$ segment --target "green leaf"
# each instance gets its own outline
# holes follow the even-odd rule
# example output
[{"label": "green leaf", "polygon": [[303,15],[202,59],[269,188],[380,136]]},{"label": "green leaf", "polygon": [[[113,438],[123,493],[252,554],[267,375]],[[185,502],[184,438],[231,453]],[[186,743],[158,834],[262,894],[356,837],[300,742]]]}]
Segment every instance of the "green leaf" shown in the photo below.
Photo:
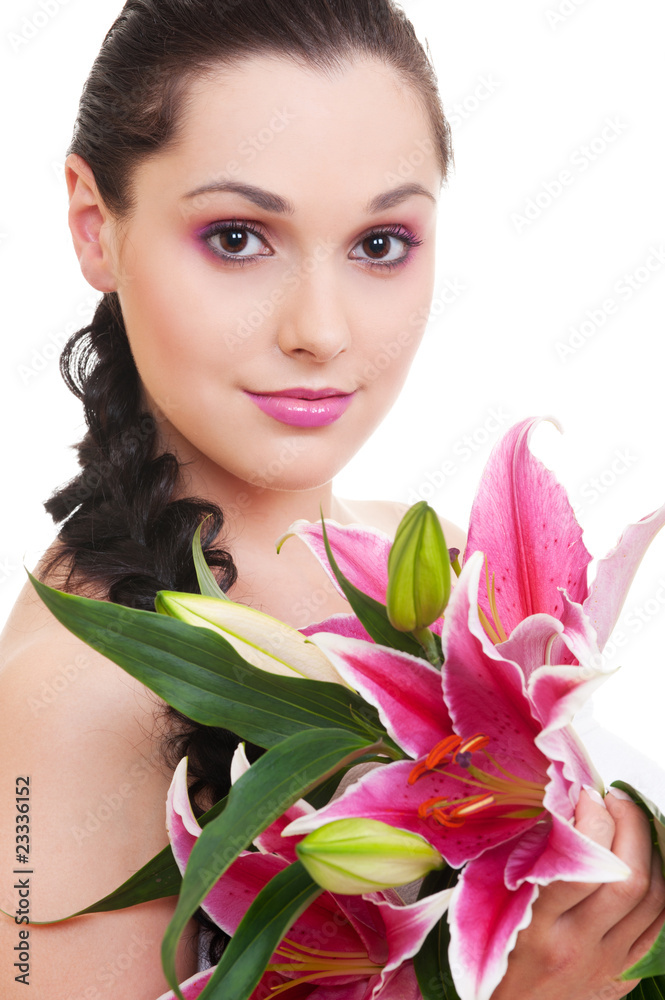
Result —
[{"label": "green leaf", "polygon": [[76,635],[118,664],[171,705],[192,719],[205,725],[227,728],[243,739],[263,747],[275,746],[285,738],[303,730],[327,728],[340,729],[366,736],[369,730],[373,739],[386,733],[376,710],[350,689],[338,684],[274,675],[248,664],[225,638],[211,630],[190,625],[167,616],[59,592],[41,583],[29,574],[34,586],[55,617]]},{"label": "green leaf", "polygon": [[200,996],[202,1000],[247,1000],[260,980],[272,956],[284,935],[301,914],[324,891],[310,877],[300,862],[295,862],[280,872],[265,886],[254,900],[225,950],[215,971]]},{"label": "green leaf", "polygon": [[[138,871],[121,885],[106,896],[87,907],[65,917],[50,921],[41,921],[31,920],[31,923],[41,925],[57,923],[82,915],[91,913],[113,911],[149,901],[178,895],[182,881],[182,877],[172,852],[171,846],[168,844]],[[203,827],[223,811],[227,801],[227,796],[218,802],[198,819],[199,824]]]},{"label": "green leaf", "polygon": [[322,527],[324,544],[331,568],[354,612],[374,641],[382,645],[397,649],[423,658],[423,647],[409,634],[395,629],[390,623],[385,606],[357,588],[346,578],[336,563],[328,540],[324,517],[322,515]]},{"label": "green leaf", "polygon": [[661,976],[644,979],[626,996],[635,1000],[665,1000],[665,977]]},{"label": "green leaf", "polygon": [[201,532],[204,520],[198,527],[194,537],[192,546],[194,565],[201,594],[209,597],[218,598],[225,600],[230,600],[220,587],[212,571],[206,562],[201,543]]},{"label": "green leaf", "polygon": [[[638,806],[646,813],[651,826],[653,843],[660,853],[665,874],[665,818],[656,805],[629,784],[618,780],[611,783],[613,787],[617,787],[629,794]],[[651,948],[638,962],[622,973],[621,979],[625,981],[636,978],[649,977],[661,977],[665,975],[665,927],[663,927]]]},{"label": "green leaf", "polygon": [[[448,952],[450,937],[447,915],[445,913],[425,940],[420,950],[413,958],[414,968],[423,1000],[460,1000],[453,981],[448,958]],[[424,880],[419,893],[418,899],[449,888],[456,883],[459,874],[458,870],[449,867],[429,873]]]},{"label": "green leaf", "polygon": [[258,759],[232,787],[225,811],[202,830],[192,850],[183,880],[179,901],[162,943],[162,962],[167,981],[181,999],[175,968],[175,956],[178,942],[188,921],[206,895],[236,858],[260,832],[273,822],[310,789],[350,761],[368,752],[371,745],[346,731],[325,730],[300,732],[285,740]]}]

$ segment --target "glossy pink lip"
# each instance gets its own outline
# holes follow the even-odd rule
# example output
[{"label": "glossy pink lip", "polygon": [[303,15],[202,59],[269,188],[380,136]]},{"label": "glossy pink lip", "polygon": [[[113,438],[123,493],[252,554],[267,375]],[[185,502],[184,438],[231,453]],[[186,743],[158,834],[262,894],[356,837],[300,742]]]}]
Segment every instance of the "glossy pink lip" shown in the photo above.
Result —
[{"label": "glossy pink lip", "polygon": [[313,390],[304,388],[296,388],[261,394],[243,390],[262,411],[283,423],[294,426],[307,427],[325,426],[339,419],[351,403],[355,393],[344,393],[336,389]]}]

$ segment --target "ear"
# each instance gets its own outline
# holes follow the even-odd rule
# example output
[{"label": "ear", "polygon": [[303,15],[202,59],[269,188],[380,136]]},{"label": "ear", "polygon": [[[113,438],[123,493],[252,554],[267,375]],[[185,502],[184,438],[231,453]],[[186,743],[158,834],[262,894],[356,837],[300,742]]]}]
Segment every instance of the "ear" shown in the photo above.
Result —
[{"label": "ear", "polygon": [[100,195],[91,169],[85,160],[77,154],[70,154],[65,161],[65,173],[69,197],[69,225],[82,274],[92,287],[102,292],[110,292],[118,289],[112,237],[112,218]]}]

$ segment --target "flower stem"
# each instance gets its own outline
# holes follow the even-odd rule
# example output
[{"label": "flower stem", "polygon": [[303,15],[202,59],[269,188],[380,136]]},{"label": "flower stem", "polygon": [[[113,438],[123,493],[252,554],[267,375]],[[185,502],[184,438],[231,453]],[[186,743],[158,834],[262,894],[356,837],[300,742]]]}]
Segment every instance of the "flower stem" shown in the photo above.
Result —
[{"label": "flower stem", "polygon": [[436,646],[433,634],[429,628],[425,627],[415,630],[411,633],[424,649],[430,662],[439,669],[442,665],[442,661]]}]

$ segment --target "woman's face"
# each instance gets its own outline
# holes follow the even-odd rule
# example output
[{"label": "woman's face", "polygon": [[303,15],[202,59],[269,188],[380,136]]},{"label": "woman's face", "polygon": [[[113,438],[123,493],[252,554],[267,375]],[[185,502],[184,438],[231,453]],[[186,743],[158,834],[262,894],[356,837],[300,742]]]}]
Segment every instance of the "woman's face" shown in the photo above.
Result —
[{"label": "woman's face", "polygon": [[281,490],[310,490],[330,481],[366,440],[395,402],[418,345],[433,291],[436,205],[441,176],[428,121],[415,96],[385,64],[375,60],[353,61],[332,78],[282,58],[250,58],[192,85],[181,143],[140,165],[135,176],[136,213],[117,230],[115,279],[135,362],[165,443],[185,462],[198,485],[228,493],[249,483]]}]

